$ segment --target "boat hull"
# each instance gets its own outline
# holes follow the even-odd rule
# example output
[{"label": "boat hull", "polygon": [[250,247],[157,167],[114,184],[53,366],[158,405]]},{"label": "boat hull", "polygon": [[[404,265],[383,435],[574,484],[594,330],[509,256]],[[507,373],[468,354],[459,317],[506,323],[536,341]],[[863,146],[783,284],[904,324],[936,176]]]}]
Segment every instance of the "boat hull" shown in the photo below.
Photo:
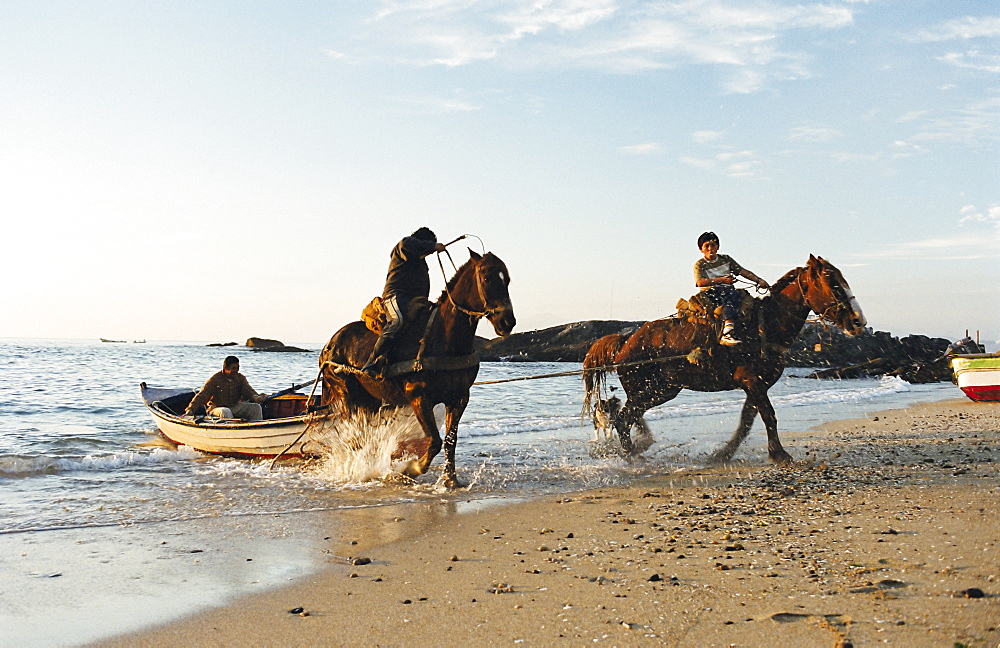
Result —
[{"label": "boat hull", "polygon": [[971,399],[975,401],[1000,401],[1000,356],[982,356],[980,357],[956,357],[951,361],[956,381],[960,389]]},{"label": "boat hull", "polygon": [[303,449],[308,440],[305,434],[308,426],[308,414],[266,420],[258,422],[228,421],[197,422],[177,414],[179,404],[189,402],[194,393],[186,390],[154,389],[142,386],[142,398],[161,434],[174,444],[187,446],[206,453],[237,457],[265,457],[284,456],[293,457],[311,454]]}]

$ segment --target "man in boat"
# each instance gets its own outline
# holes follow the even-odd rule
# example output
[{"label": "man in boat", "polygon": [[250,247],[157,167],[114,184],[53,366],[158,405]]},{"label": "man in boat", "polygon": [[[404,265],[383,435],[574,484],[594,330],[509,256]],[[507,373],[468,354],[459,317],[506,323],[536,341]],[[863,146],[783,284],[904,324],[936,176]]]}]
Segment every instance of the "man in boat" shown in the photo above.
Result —
[{"label": "man in boat", "polygon": [[754,283],[760,288],[767,289],[771,286],[766,281],[742,266],[731,257],[718,252],[720,245],[718,236],[713,232],[705,232],[698,238],[698,246],[703,255],[694,265],[695,284],[700,290],[700,294],[714,307],[722,306],[722,315],[724,322],[720,343],[729,346],[740,344],[740,340],[734,336],[735,322],[739,314],[740,296],[733,284],[737,277],[742,277]]},{"label": "man in boat", "polygon": [[388,321],[380,333],[370,357],[362,370],[373,378],[380,377],[388,361],[388,353],[405,322],[405,315],[410,301],[417,296],[428,299],[430,288],[429,270],[425,258],[432,253],[445,251],[445,245],[438,242],[435,233],[426,227],[421,227],[410,235],[400,240],[392,250],[383,293],[382,300]]},{"label": "man in boat", "polygon": [[204,405],[210,415],[230,419],[236,418],[250,422],[261,421],[263,417],[261,403],[267,399],[267,395],[257,393],[250,385],[246,377],[239,373],[240,361],[236,356],[229,356],[224,359],[223,369],[210,377],[188,405],[184,413],[185,416],[191,416]]}]

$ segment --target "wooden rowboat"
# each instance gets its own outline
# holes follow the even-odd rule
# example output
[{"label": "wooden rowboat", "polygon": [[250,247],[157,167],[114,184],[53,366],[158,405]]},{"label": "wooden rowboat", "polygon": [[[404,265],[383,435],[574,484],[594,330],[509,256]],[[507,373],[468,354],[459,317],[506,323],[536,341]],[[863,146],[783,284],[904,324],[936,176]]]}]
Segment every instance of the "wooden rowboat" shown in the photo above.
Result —
[{"label": "wooden rowboat", "polygon": [[141,382],[140,387],[143,400],[162,435],[175,444],[187,446],[206,453],[237,457],[273,457],[278,455],[292,457],[312,454],[305,447],[309,439],[304,433],[308,427],[307,396],[295,393],[284,394],[263,403],[264,420],[250,423],[237,419],[221,419],[207,416],[194,419],[181,416],[195,394],[193,390],[150,388]]},{"label": "wooden rowboat", "polygon": [[953,357],[951,361],[956,383],[969,398],[975,401],[1000,401],[1000,354],[964,354]]}]

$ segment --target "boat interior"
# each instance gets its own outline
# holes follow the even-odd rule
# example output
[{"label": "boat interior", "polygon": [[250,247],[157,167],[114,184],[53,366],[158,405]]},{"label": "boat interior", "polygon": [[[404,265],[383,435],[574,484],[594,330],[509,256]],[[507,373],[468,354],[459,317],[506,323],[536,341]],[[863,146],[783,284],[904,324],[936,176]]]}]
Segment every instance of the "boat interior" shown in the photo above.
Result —
[{"label": "boat interior", "polygon": [[[262,404],[264,420],[271,420],[297,417],[306,414],[308,410],[308,397],[303,394],[292,393],[283,395],[266,401]],[[179,393],[151,403],[151,407],[165,414],[173,416],[182,416],[187,406],[194,397],[195,391]],[[204,406],[194,413],[196,417],[202,417],[207,415]],[[319,396],[313,396],[313,406],[319,406]],[[217,419],[223,421],[227,419]]]}]

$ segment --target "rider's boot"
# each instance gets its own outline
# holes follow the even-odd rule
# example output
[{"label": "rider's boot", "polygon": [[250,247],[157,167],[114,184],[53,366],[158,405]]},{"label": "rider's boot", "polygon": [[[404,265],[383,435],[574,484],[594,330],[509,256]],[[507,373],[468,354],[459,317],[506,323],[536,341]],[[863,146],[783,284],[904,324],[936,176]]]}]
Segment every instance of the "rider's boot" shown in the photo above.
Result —
[{"label": "rider's boot", "polygon": [[740,344],[742,342],[734,336],[735,324],[731,321],[727,320],[724,324],[722,334],[719,341],[722,345],[733,346]]},{"label": "rider's boot", "polygon": [[381,336],[377,340],[369,359],[361,371],[370,377],[377,379],[382,377],[382,374],[387,364],[387,354],[393,342],[393,338]]}]

